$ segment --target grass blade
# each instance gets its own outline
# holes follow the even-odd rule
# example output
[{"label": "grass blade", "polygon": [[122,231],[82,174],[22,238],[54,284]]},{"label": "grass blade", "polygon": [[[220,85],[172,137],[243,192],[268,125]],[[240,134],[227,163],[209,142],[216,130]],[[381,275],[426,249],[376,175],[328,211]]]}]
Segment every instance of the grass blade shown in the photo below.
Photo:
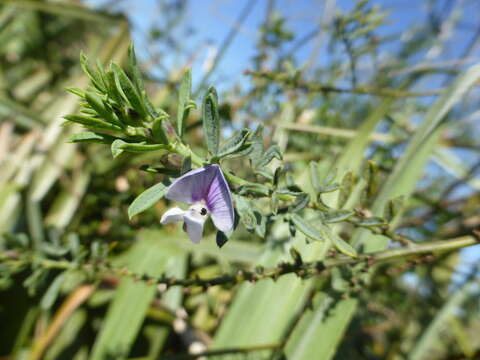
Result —
[{"label": "grass blade", "polygon": [[[92,360],[109,358],[109,356],[126,357],[140,329],[148,309],[155,295],[156,287],[130,278],[123,278],[120,283],[112,303],[111,303],[99,334],[94,345],[91,356]],[[159,276],[166,270],[169,264],[177,259],[175,255],[180,254],[172,249],[165,248],[164,244],[158,241],[158,236],[152,237],[145,233],[140,233],[136,245],[130,250],[127,267],[133,272],[139,274],[147,274],[152,277]]]}]

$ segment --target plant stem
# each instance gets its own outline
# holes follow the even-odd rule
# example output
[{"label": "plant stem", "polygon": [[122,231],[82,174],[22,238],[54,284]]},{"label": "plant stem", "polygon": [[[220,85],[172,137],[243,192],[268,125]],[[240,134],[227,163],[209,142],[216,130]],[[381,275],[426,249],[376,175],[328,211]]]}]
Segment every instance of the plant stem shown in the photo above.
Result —
[{"label": "plant stem", "polygon": [[100,272],[111,273],[121,276],[127,276],[151,285],[158,285],[162,284],[168,287],[174,286],[191,287],[197,286],[206,288],[217,285],[232,285],[247,281],[254,282],[268,278],[276,280],[280,276],[288,274],[295,274],[302,279],[318,275],[334,267],[364,263],[371,266],[399,259],[433,253],[451,251],[465,247],[480,244],[479,240],[472,236],[465,236],[455,239],[429,242],[406,248],[391,249],[370,254],[363,254],[356,258],[343,257],[322,261],[287,263],[280,263],[275,267],[267,269],[241,270],[235,273],[228,273],[217,277],[207,278],[179,279],[163,275],[159,277],[152,277],[146,274],[137,274],[125,268],[116,268],[105,262],[97,263],[86,263],[81,265],[64,261],[49,260],[45,259],[38,261],[38,265],[53,269],[74,269],[95,270]]}]

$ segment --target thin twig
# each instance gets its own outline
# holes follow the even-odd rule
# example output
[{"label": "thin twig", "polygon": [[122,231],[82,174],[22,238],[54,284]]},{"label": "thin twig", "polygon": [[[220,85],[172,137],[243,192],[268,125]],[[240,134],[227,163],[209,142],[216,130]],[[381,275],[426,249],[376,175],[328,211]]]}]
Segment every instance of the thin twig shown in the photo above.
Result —
[{"label": "thin twig", "polygon": [[389,97],[399,98],[414,97],[422,97],[435,96],[441,94],[444,89],[438,89],[426,91],[407,91],[389,88],[372,88],[360,85],[352,88],[344,88],[321,84],[304,82],[300,79],[294,78],[285,73],[261,72],[246,71],[245,74],[260,78],[264,78],[274,82],[300,90],[311,92],[332,93],[348,93],[360,95],[365,95]]},{"label": "thin twig", "polygon": [[[450,251],[473,245],[479,244],[479,240],[472,236],[466,236],[446,241],[434,241],[407,247],[387,250],[370,254],[364,254],[356,258],[341,257],[322,261],[305,262],[299,261],[292,263],[280,263],[275,267],[267,269],[258,267],[254,270],[240,270],[235,273],[227,273],[217,277],[205,278],[196,277],[189,279],[180,279],[163,275],[159,277],[152,277],[147,274],[137,274],[125,268],[116,268],[105,262],[87,263],[79,265],[65,261],[42,259],[36,261],[37,265],[51,269],[81,269],[89,271],[112,273],[119,276],[127,276],[139,281],[143,281],[150,285],[164,285],[168,288],[173,286],[192,287],[202,287],[206,288],[218,285],[232,285],[247,281],[254,282],[269,278],[275,280],[285,274],[295,274],[301,278],[307,278],[318,275],[334,267],[364,263],[370,265],[374,265],[412,256],[417,256],[432,253]],[[23,262],[20,258],[17,262]]]}]

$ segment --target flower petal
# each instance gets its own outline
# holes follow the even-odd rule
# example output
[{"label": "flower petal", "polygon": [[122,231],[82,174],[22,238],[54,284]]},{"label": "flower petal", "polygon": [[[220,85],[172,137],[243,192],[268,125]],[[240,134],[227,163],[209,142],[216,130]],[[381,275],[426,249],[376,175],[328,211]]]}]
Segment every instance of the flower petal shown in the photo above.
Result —
[{"label": "flower petal", "polygon": [[162,224],[166,224],[170,223],[183,221],[184,217],[185,211],[177,207],[175,207],[166,211],[162,216],[160,222]]},{"label": "flower petal", "polygon": [[214,224],[220,231],[225,232],[232,231],[234,224],[234,212],[231,194],[229,187],[220,168],[216,164],[216,172],[210,186],[206,200],[207,206],[211,214],[212,220]]},{"label": "flower petal", "polygon": [[206,219],[195,216],[187,212],[184,217],[184,230],[188,233],[190,240],[194,243],[199,243],[203,235],[203,229],[204,223]]},{"label": "flower petal", "polygon": [[208,165],[208,166],[190,171],[177,179],[171,184],[167,190],[165,197],[169,200],[183,202],[189,204],[194,203],[206,198],[212,180],[217,172],[218,165]]}]

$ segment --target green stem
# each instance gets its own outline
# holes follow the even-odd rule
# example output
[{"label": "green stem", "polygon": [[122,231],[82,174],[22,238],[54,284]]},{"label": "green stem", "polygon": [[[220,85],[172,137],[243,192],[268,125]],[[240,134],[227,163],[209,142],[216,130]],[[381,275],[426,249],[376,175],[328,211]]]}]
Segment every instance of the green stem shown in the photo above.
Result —
[{"label": "green stem", "polygon": [[190,147],[182,143],[178,142],[179,143],[172,144],[172,151],[177,153],[185,157],[190,157],[192,161],[193,164],[199,167],[204,166],[205,162],[202,158],[193,152],[190,148]]}]

